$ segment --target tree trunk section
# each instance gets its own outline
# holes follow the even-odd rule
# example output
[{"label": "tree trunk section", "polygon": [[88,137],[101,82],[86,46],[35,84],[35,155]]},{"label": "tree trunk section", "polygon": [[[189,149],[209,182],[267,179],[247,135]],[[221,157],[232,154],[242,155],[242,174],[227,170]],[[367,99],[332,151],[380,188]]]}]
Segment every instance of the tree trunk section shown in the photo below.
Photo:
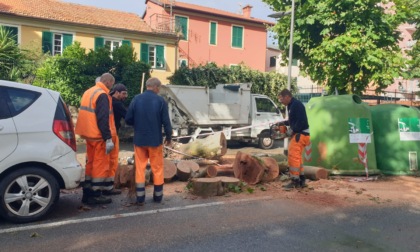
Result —
[{"label": "tree trunk section", "polygon": [[186,144],[182,144],[176,147],[178,151],[187,154],[179,158],[181,159],[184,158],[199,157],[203,158],[210,159],[218,158],[226,154],[227,150],[227,144],[225,136],[222,132],[218,132],[214,134],[206,137],[207,138],[197,139],[192,142]]},{"label": "tree trunk section", "polygon": [[130,187],[132,183],[135,183],[134,172],[135,169],[133,165],[122,165],[120,163],[116,171],[116,173],[114,179],[114,187],[117,188]]},{"label": "tree trunk section", "polygon": [[192,180],[193,190],[193,194],[203,197],[218,196],[224,195],[232,187],[238,186],[240,184],[240,180],[236,178],[230,177],[220,176],[222,177],[208,178],[195,178]]},{"label": "tree trunk section", "polygon": [[320,167],[310,166],[304,166],[304,171],[305,177],[312,180],[327,179],[328,179],[328,170],[324,168]]},{"label": "tree trunk section", "polygon": [[279,167],[276,160],[274,158],[268,157],[262,157],[261,160],[263,161],[264,165],[266,168],[265,170],[261,181],[264,182],[271,182],[275,180],[279,175]]},{"label": "tree trunk section", "polygon": [[223,188],[221,180],[218,178],[194,178],[192,181],[192,191],[195,195],[203,197],[220,196],[224,194],[224,188]]},{"label": "tree trunk section", "polygon": [[233,166],[230,164],[226,165],[218,165],[220,166],[215,165],[211,165],[207,167],[207,175],[208,177],[225,176],[232,176],[234,175]]},{"label": "tree trunk section", "polygon": [[188,181],[193,175],[199,171],[199,165],[196,163],[192,161],[188,160],[181,160],[176,164],[177,168],[177,172],[176,174],[179,180],[182,181]]},{"label": "tree trunk section", "polygon": [[172,160],[166,159],[164,159],[164,182],[167,183],[171,182],[175,176],[177,172],[177,168],[175,164]]},{"label": "tree trunk section", "polygon": [[253,185],[259,183],[261,180],[265,170],[265,168],[260,161],[253,157],[247,154],[238,151],[233,165],[234,175],[237,178],[249,184]]}]

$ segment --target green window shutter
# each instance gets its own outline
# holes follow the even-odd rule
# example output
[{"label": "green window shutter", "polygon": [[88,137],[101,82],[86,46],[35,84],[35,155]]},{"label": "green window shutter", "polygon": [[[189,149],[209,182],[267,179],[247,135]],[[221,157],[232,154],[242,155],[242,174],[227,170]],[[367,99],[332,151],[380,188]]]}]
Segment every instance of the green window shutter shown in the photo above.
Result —
[{"label": "green window shutter", "polygon": [[122,40],[122,45],[127,45],[131,47],[131,41],[129,40]]},{"label": "green window shutter", "polygon": [[17,27],[5,26],[0,26],[2,27],[6,30],[5,31],[9,33],[12,38],[16,43],[17,45],[18,41],[18,29]]},{"label": "green window shutter", "polygon": [[73,43],[73,35],[71,34],[64,34],[62,35],[63,41],[63,52],[65,48],[69,46]]},{"label": "green window shutter", "polygon": [[43,53],[45,53],[49,52],[50,54],[52,53],[53,43],[53,33],[48,31],[43,31],[42,34],[42,49]]},{"label": "green window shutter", "polygon": [[233,26],[232,31],[232,47],[235,47],[242,48],[243,32],[243,27]]},{"label": "green window shutter", "polygon": [[211,45],[215,45],[216,43],[216,37],[217,23],[213,22],[211,22],[210,25],[210,43]]},{"label": "green window shutter", "polygon": [[183,38],[183,40],[188,40],[188,18],[184,17],[175,16],[175,22],[177,29],[178,29],[182,32]]},{"label": "green window shutter", "polygon": [[95,41],[94,50],[96,50],[100,48],[104,47],[104,40],[105,42],[104,38],[100,37],[95,37]]},{"label": "green window shutter", "polygon": [[149,45],[145,43],[141,43],[140,54],[140,60],[146,63],[149,63]]},{"label": "green window shutter", "polygon": [[164,46],[157,45],[156,48],[156,68],[163,68],[165,67],[164,50]]}]

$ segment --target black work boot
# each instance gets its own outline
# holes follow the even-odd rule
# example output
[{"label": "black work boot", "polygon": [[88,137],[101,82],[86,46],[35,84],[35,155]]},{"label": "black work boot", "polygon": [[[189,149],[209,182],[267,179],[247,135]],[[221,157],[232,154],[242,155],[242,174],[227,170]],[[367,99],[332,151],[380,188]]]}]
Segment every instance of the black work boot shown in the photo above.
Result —
[{"label": "black work boot", "polygon": [[90,197],[88,198],[86,203],[90,205],[105,204],[107,204],[112,203],[112,199],[101,195],[102,196],[94,197]]},{"label": "black work boot", "polygon": [[104,190],[102,191],[102,195],[106,195],[109,196],[114,195],[118,195],[122,193],[123,192],[119,189],[116,189],[114,188],[110,190]]},{"label": "black work boot", "polygon": [[290,183],[286,185],[283,186],[284,190],[289,190],[300,187],[300,179],[298,178],[292,178]]},{"label": "black work boot", "polygon": [[303,188],[307,187],[308,186],[305,182],[306,180],[305,175],[301,175],[299,176],[300,182],[300,187]]},{"label": "black work boot", "polygon": [[82,191],[83,192],[82,197],[82,203],[87,203],[87,199],[89,198],[90,194],[90,190],[86,188],[83,188]]},{"label": "black work boot", "polygon": [[99,190],[95,191],[92,191],[90,196],[87,199],[86,204],[92,205],[103,204],[108,204],[112,202],[112,199],[101,195],[101,191]]}]

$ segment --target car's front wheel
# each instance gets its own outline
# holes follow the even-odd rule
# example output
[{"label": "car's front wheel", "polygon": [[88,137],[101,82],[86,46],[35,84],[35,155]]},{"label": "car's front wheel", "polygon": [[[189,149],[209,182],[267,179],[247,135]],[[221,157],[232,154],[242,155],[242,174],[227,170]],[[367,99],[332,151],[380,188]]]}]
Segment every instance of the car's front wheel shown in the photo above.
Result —
[{"label": "car's front wheel", "polygon": [[39,168],[31,167],[24,168],[14,171],[9,174],[0,181],[0,215],[7,220],[17,223],[22,223],[35,221],[41,218],[49,212],[57,201],[59,197],[59,188],[57,180],[48,172]]}]

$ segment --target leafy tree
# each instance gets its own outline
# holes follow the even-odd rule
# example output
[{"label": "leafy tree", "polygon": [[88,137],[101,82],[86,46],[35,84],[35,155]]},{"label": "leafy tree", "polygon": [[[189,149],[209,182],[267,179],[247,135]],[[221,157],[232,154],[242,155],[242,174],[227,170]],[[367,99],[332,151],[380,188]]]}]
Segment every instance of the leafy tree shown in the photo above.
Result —
[{"label": "leafy tree", "polygon": [[[208,64],[199,66],[194,68],[181,67],[169,78],[170,84],[178,85],[201,86],[208,86],[209,88],[213,88],[218,84],[241,83],[249,82],[253,84],[251,90],[254,93],[264,94],[270,97],[273,101],[277,101],[277,95],[281,90],[287,86],[287,80],[285,76],[274,72],[265,73],[250,69],[242,64],[231,68],[224,66],[219,68],[215,63],[209,63]],[[292,90],[296,91],[296,83],[292,83]]]},{"label": "leafy tree", "polygon": [[106,72],[112,73],[116,79],[116,83],[121,82],[125,84],[129,91],[129,98],[126,103],[138,92],[142,74],[144,71],[148,74],[150,70],[150,66],[142,62],[135,62],[136,55],[131,47],[127,46],[123,46],[114,50],[112,54],[108,48],[101,48],[97,50],[91,50],[86,53],[86,49],[82,47],[78,41],[65,49],[62,56],[51,56],[47,58],[43,64],[37,71],[35,80],[33,84],[55,90],[60,92],[64,100],[70,105],[79,106],[81,97],[84,91],[91,87],[94,83],[96,78]]},{"label": "leafy tree", "polygon": [[[407,52],[410,57],[409,65],[409,69],[407,72],[407,79],[415,78],[419,79],[420,77],[420,9],[420,0],[416,0],[418,9],[413,10],[413,16],[412,20],[409,20],[409,23],[413,23],[416,24],[416,30],[413,35],[413,40],[417,41],[416,42],[413,47],[411,51]],[[419,86],[420,88],[420,83]]]},{"label": "leafy tree", "polygon": [[[301,63],[300,67],[303,72],[308,74],[316,83],[327,86],[332,93],[336,88],[341,93],[361,93],[371,84],[378,91],[384,89],[403,73],[405,61],[398,44],[399,33],[396,28],[412,15],[411,9],[416,8],[415,4],[419,0],[395,0],[393,6],[386,11],[380,6],[381,0],[296,0],[293,47],[293,54],[295,59],[299,59]],[[289,47],[290,25],[291,16],[287,15],[279,20],[273,29],[277,33],[280,49],[287,51]],[[284,11],[290,9],[291,1],[263,0],[276,11]]]},{"label": "leafy tree", "polygon": [[19,66],[22,64],[23,56],[18,46],[15,41],[15,37],[11,33],[11,32],[6,29],[2,26],[0,26],[0,79],[16,81],[19,77]]}]

